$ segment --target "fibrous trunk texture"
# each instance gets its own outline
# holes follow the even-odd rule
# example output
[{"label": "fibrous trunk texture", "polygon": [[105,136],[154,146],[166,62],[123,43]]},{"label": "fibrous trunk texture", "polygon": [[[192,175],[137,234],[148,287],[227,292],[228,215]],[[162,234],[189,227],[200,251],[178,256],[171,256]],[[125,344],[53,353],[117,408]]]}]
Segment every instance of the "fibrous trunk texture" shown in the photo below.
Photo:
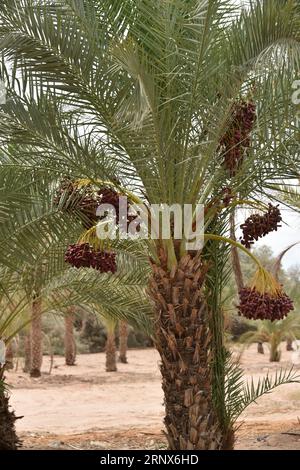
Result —
[{"label": "fibrous trunk texture", "polygon": [[65,318],[65,359],[66,365],[70,366],[74,366],[76,361],[76,350],[74,334],[75,309],[73,306],[68,309],[67,315],[66,313]]},{"label": "fibrous trunk texture", "polygon": [[33,300],[32,307],[31,337],[31,362],[30,377],[41,377],[41,369],[43,357],[42,344],[42,321],[41,310],[42,308],[41,303],[41,299],[38,298]]},{"label": "fibrous trunk texture", "polygon": [[4,372],[4,369],[0,367],[0,451],[5,450],[17,450],[20,445],[20,442],[16,434],[15,426],[15,422],[18,418],[16,417],[14,412],[10,410],[9,400],[9,396],[3,385],[4,380],[3,376]]},{"label": "fibrous trunk texture", "polygon": [[31,331],[28,331],[24,339],[24,366],[23,370],[24,372],[29,373],[31,370]]},{"label": "fibrous trunk texture", "polygon": [[122,363],[127,363],[127,352],[128,332],[128,326],[127,322],[123,321],[120,321],[119,326],[119,361]]},{"label": "fibrous trunk texture", "polygon": [[7,370],[10,370],[14,368],[14,352],[13,345],[12,341],[7,345],[6,350],[5,358],[6,362],[5,367]]},{"label": "fibrous trunk texture", "polygon": [[280,362],[281,356],[281,351],[277,348],[279,347],[275,346],[271,345],[270,352],[270,359],[269,357],[270,362]]},{"label": "fibrous trunk texture", "polygon": [[116,354],[117,350],[116,349],[115,335],[114,331],[109,331],[107,332],[106,351],[106,371],[109,372],[113,372],[117,371]]},{"label": "fibrous trunk texture", "polygon": [[257,344],[257,352],[260,354],[264,354],[264,352],[263,343],[259,342]]},{"label": "fibrous trunk texture", "polygon": [[198,258],[193,258],[189,255],[185,255],[179,262],[177,268],[170,272],[166,269],[153,265],[153,275],[150,282],[149,292],[156,305],[156,346],[161,358],[162,385],[163,389],[166,414],[165,422],[170,450],[219,450],[229,443],[228,437],[223,436],[213,404],[212,393],[212,361],[211,340],[209,312],[201,288],[207,271]]}]

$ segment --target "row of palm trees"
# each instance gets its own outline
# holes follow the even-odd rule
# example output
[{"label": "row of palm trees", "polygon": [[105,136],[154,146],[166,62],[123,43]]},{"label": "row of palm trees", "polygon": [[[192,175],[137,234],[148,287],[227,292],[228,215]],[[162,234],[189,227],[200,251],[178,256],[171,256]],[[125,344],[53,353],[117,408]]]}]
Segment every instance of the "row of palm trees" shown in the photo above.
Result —
[{"label": "row of palm trees", "polygon": [[[117,371],[117,362],[123,363],[127,363],[127,351],[128,335],[129,331],[127,322],[123,320],[117,322],[111,319],[103,319],[106,326],[106,372],[112,372]],[[33,377],[40,377],[43,357],[43,341],[44,337],[42,325],[42,313],[38,321],[32,320],[26,329],[23,338],[23,348],[24,362],[23,371],[28,373]],[[76,342],[74,332],[74,324],[76,316],[76,306],[70,306],[67,310],[64,316],[64,322],[65,326],[64,337],[65,365],[69,366],[76,366]],[[6,346],[5,364],[6,370],[14,369],[14,360],[16,355],[20,353],[18,337],[14,337]],[[117,355],[117,349],[115,333],[116,333],[117,323],[119,323],[118,330],[119,353]]]},{"label": "row of palm trees", "polygon": [[280,321],[271,322],[267,320],[259,322],[257,330],[244,333],[239,339],[240,343],[248,345],[254,343],[258,343],[258,353],[264,354],[263,344],[267,345],[269,349],[269,358],[270,362],[280,362],[281,356],[281,348],[282,342],[286,341],[286,347],[288,351],[293,351],[293,341],[300,337],[300,325],[299,318],[295,315],[291,315]]},{"label": "row of palm trees", "polygon": [[[296,380],[291,372],[280,373],[273,380],[263,378],[259,387],[245,386],[225,344],[222,292],[228,277],[229,245],[253,255],[227,235],[231,216],[237,207],[260,206],[262,200],[273,200],[275,187],[299,176],[299,130],[296,124],[296,110],[291,100],[292,83],[299,68],[299,27],[300,11],[299,2],[292,0],[253,0],[243,9],[228,0],[175,0],[171,2],[147,0],[63,0],[56,2],[21,0],[3,0],[0,7],[0,46],[3,56],[1,75],[6,84],[7,100],[0,110],[0,136],[2,153],[0,176],[4,188],[0,259],[3,265],[21,271],[23,262],[35,267],[45,257],[49,262],[50,287],[45,288],[53,307],[59,296],[64,305],[89,302],[108,312],[110,317],[135,321],[131,306],[140,302],[139,314],[153,332],[155,344],[160,356],[166,415],[165,424],[170,450],[233,449],[235,424],[241,412],[260,395],[285,382]],[[100,189],[107,184],[119,194],[130,194],[149,208],[149,204],[203,204],[205,208],[205,232],[203,248],[197,252],[188,250],[185,237],[178,241],[174,235],[169,239],[131,241],[120,239],[110,240],[110,247],[118,256],[118,274],[101,274],[83,270],[63,272],[63,253],[67,244],[83,236],[78,220],[50,205],[55,189],[66,175],[73,181],[84,180]],[[239,103],[247,103],[255,114],[246,137],[240,133],[231,134],[234,110]],[[89,235],[89,242],[96,246],[100,242]]]}]

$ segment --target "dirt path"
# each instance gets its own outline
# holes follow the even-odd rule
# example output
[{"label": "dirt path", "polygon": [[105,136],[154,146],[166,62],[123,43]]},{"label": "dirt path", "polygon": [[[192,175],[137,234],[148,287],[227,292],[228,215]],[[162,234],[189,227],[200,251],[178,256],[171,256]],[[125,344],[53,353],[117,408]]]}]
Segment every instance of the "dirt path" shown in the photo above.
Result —
[{"label": "dirt path", "polygon": [[[105,373],[105,354],[82,355],[77,358],[78,365],[74,367],[65,367],[63,358],[55,356],[55,366],[51,375],[46,374],[49,365],[48,358],[44,358],[45,371],[41,379],[31,379],[21,371],[21,362],[18,370],[7,374],[7,382],[12,385],[11,402],[18,415],[25,416],[18,423],[18,430],[22,437],[26,448],[57,449],[87,448],[110,449],[165,448],[165,440],[161,431],[163,427],[163,400],[158,367],[158,356],[155,350],[129,350],[129,364],[120,364],[117,373]],[[259,400],[257,405],[251,405],[242,417],[243,425],[238,431],[237,448],[267,449],[278,448],[300,448],[300,384],[290,384]],[[256,379],[268,370],[275,371],[279,366],[268,362],[268,357],[257,354],[254,346],[243,354],[242,363],[247,376],[253,375]],[[290,366],[291,353],[283,351],[283,360],[280,366]],[[281,434],[290,430],[292,434]]]}]

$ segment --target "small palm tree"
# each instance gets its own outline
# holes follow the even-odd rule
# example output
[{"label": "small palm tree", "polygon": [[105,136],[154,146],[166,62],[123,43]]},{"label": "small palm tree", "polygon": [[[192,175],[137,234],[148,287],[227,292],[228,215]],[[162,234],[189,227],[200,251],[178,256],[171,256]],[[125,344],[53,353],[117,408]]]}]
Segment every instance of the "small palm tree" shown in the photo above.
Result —
[{"label": "small palm tree", "polygon": [[269,358],[270,362],[279,362],[281,358],[281,354],[280,347],[282,342],[290,338],[297,339],[300,335],[300,321],[299,314],[291,314],[283,320],[272,322],[268,320],[262,321],[259,322],[257,331],[251,331],[243,334],[240,338],[240,342],[248,344],[255,343],[267,343],[270,353]]},{"label": "small palm tree", "polygon": [[28,373],[30,372],[31,368],[31,334],[30,327],[25,328],[27,329],[24,328],[24,361],[23,372]]},{"label": "small palm tree", "polygon": [[31,363],[30,376],[36,378],[41,376],[41,370],[43,358],[42,339],[42,302],[41,298],[34,298],[32,301],[32,308],[31,331]]},{"label": "small palm tree", "polygon": [[76,356],[76,345],[74,335],[75,308],[74,306],[70,306],[65,316],[65,359],[66,365],[71,366],[75,366]]},{"label": "small palm tree", "polygon": [[117,324],[115,320],[110,318],[110,319],[105,318],[104,317],[103,322],[105,324],[107,336],[105,350],[106,348],[106,371],[109,372],[113,372],[117,371],[117,353],[115,333],[116,327]]},{"label": "small palm tree", "polygon": [[[106,307],[107,314],[117,319],[124,315],[127,320],[142,327],[143,324],[149,327],[148,317],[151,310],[143,292],[144,284],[145,270],[140,268],[140,274],[132,271],[133,265],[136,269],[138,264],[131,259],[132,267],[128,262],[125,270],[121,270],[120,276],[114,278],[106,276],[101,278],[92,271],[79,272],[69,269],[62,259],[65,248],[65,235],[78,234],[78,228],[70,221],[65,221],[61,214],[51,209],[51,198],[46,196],[45,202],[41,204],[41,193],[38,188],[45,192],[43,177],[39,182],[33,175],[22,170],[22,176],[12,172],[0,163],[1,189],[5,186],[5,190],[0,189],[0,204],[1,210],[0,227],[1,260],[3,265],[0,269],[0,412],[0,450],[14,450],[20,445],[15,429],[15,414],[10,410],[8,388],[4,381],[5,365],[5,349],[22,329],[26,330],[26,366],[28,373],[32,368],[32,344],[38,346],[34,358],[35,369],[40,370],[41,352],[41,319],[43,314],[49,311],[62,312],[72,307],[73,303],[84,308],[95,301]],[[37,322],[35,342],[31,340],[32,330],[30,323],[34,317]],[[57,221],[52,225],[54,231],[50,230],[52,219]],[[35,315],[31,315],[33,303]],[[139,312],[138,316],[131,312]],[[52,256],[53,250],[56,256]]]},{"label": "small palm tree", "polygon": [[[299,245],[300,242],[296,242],[291,245],[290,245],[281,252],[276,259],[273,266],[274,275],[277,280],[279,279],[279,274],[281,267],[282,260],[288,251]],[[288,333],[286,336],[286,350],[289,351],[293,351],[293,342],[294,338],[293,334],[289,335]],[[298,282],[296,282],[293,287],[292,290],[292,295],[296,295],[298,291]],[[292,192],[294,198],[293,200],[293,204],[295,204],[297,200],[295,189]],[[298,195],[298,204],[300,199]],[[287,189],[287,194],[289,191],[287,187]],[[285,192],[285,197],[287,197],[286,194]]]},{"label": "small palm tree", "polygon": [[125,321],[120,321],[119,324],[119,361],[122,363],[127,363],[127,353],[128,333],[128,323]]}]

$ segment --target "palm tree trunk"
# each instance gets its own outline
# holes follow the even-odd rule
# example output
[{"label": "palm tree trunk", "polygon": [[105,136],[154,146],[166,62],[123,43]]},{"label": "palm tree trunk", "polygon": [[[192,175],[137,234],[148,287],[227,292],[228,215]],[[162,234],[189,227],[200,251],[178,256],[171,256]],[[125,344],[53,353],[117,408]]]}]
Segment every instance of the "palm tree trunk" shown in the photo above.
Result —
[{"label": "palm tree trunk", "polygon": [[106,371],[109,372],[113,372],[117,371],[116,352],[117,352],[115,338],[115,334],[114,329],[107,328],[106,353]]},{"label": "palm tree trunk", "polygon": [[70,366],[74,366],[75,365],[76,357],[76,351],[74,333],[75,308],[73,306],[68,309],[68,311],[65,316],[65,359],[66,365]]},{"label": "palm tree trunk", "polygon": [[270,354],[269,361],[272,362],[280,362],[281,357],[281,353],[276,344],[272,344],[272,342],[271,341]]},{"label": "palm tree trunk", "polygon": [[287,351],[291,351],[295,350],[293,348],[293,340],[292,338],[288,338],[286,342],[286,349]]},{"label": "palm tree trunk", "polygon": [[201,290],[206,271],[199,259],[186,255],[179,262],[178,267],[170,273],[167,269],[153,265],[153,275],[150,281],[149,293],[156,306],[156,346],[161,358],[161,368],[166,416],[165,421],[169,446],[170,450],[216,450],[233,446],[233,433],[230,437],[223,435],[213,404],[212,391],[212,335],[210,329],[210,315]]},{"label": "palm tree trunk", "polygon": [[264,352],[263,343],[259,342],[257,344],[257,352],[260,354],[264,354]]},{"label": "palm tree trunk", "polygon": [[25,373],[29,373],[31,370],[31,331],[29,330],[26,334],[24,340],[24,366],[23,370]]},{"label": "palm tree trunk", "polygon": [[127,363],[127,353],[128,331],[128,326],[127,322],[123,321],[120,321],[119,326],[119,361],[122,363]]},{"label": "palm tree trunk", "polygon": [[15,426],[15,422],[18,418],[16,417],[14,412],[10,410],[9,401],[9,396],[7,392],[4,387],[4,365],[2,368],[0,365],[0,451],[5,450],[17,450],[20,445],[20,442],[16,434]]},{"label": "palm tree trunk", "polygon": [[12,341],[10,341],[6,348],[6,353],[5,358],[6,362],[5,366],[6,370],[12,370],[14,367],[14,351]]},{"label": "palm tree trunk", "polygon": [[41,369],[43,357],[42,346],[42,331],[41,300],[42,299],[38,298],[33,300],[32,307],[31,337],[31,362],[30,377],[41,377]]}]

